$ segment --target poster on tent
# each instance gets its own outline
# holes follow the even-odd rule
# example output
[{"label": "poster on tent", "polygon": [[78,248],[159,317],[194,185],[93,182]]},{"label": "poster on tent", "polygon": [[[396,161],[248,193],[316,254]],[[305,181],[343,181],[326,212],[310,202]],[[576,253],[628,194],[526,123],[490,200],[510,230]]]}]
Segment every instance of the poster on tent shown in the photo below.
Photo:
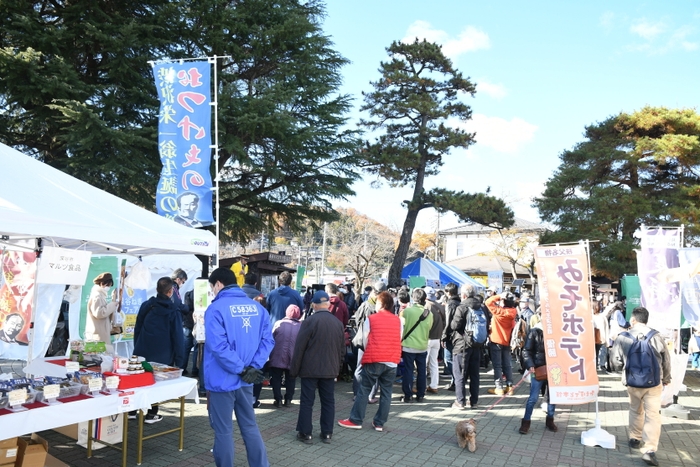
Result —
[{"label": "poster on tent", "polygon": [[5,251],[1,254],[2,264],[2,276],[0,280],[0,341],[12,345],[28,345],[29,340],[28,333],[31,323],[36,271],[37,267],[35,252]]},{"label": "poster on tent", "polygon": [[596,368],[595,348],[589,285],[590,281],[586,248],[582,245],[572,245],[553,247],[536,247],[535,254],[539,281],[543,331],[547,356],[548,379],[550,390],[550,401],[554,404],[577,405],[595,401],[598,393],[598,379]]},{"label": "poster on tent", "polygon": [[212,117],[210,72],[211,66],[208,60],[161,63],[154,66],[153,72],[160,102],[158,133],[158,147],[162,166],[161,175],[156,192],[157,213],[188,227],[201,227],[213,224],[212,197],[212,182],[210,172],[211,150],[211,121]]},{"label": "poster on tent", "polygon": [[141,306],[148,298],[146,289],[134,289],[125,284],[123,286],[121,310],[124,314],[123,331],[121,338],[122,341],[132,341],[134,337],[134,330],[138,313]]},{"label": "poster on tent", "polygon": [[679,250],[679,261],[681,269],[688,271],[684,278],[681,282],[682,310],[683,315],[689,324],[695,327],[700,326],[700,274],[697,273],[700,268],[700,248],[684,248]]},{"label": "poster on tent", "polygon": [[107,291],[107,300],[110,301],[112,296],[112,292],[115,286],[118,286],[119,270],[119,262],[117,257],[113,256],[93,256],[88,269],[87,278],[82,288],[80,307],[79,334],[81,339],[85,339],[85,327],[88,317],[88,302],[94,285],[93,280],[100,274],[106,272],[111,272],[115,285]]},{"label": "poster on tent", "polygon": [[641,303],[649,312],[649,326],[660,331],[677,328],[680,324],[681,305],[680,286],[676,272],[680,269],[678,250],[681,246],[681,229],[647,228],[643,226],[635,234],[640,240],[641,250],[637,250],[638,273],[641,290]]}]

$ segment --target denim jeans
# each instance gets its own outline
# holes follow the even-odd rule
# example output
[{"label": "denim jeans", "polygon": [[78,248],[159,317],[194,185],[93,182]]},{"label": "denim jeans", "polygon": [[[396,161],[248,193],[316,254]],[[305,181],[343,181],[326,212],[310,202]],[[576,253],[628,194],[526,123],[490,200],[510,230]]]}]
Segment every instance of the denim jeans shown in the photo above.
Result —
[{"label": "denim jeans", "polygon": [[502,375],[506,375],[506,383],[511,386],[513,381],[512,374],[511,350],[509,346],[493,343],[489,343],[490,354],[494,369],[494,374],[495,386],[498,388],[502,387]]},{"label": "denim jeans", "polygon": [[196,341],[193,333],[190,329],[183,327],[185,354],[184,361],[181,368],[186,371],[189,363],[190,354],[194,346],[193,356],[193,360],[192,371],[197,373],[197,362],[199,345]]},{"label": "denim jeans", "polygon": [[412,353],[403,351],[402,356],[404,365],[402,377],[402,389],[404,394],[407,399],[412,399],[413,379],[414,363],[417,371],[417,375],[416,386],[417,390],[416,397],[421,398],[425,396],[427,379],[426,366],[427,352],[417,353]]},{"label": "denim jeans", "polygon": [[265,467],[269,466],[265,445],[256,422],[253,406],[252,386],[243,386],[236,390],[228,392],[209,392],[208,407],[210,425],[214,432],[214,441],[213,454],[217,467],[228,467],[234,465],[233,416],[234,412],[246,449],[248,464]]},{"label": "denim jeans", "polygon": [[354,423],[361,424],[365,416],[369,396],[374,385],[378,383],[379,387],[380,395],[379,407],[374,417],[374,422],[375,426],[383,426],[387,421],[391,404],[391,400],[396,369],[381,363],[362,364],[361,384],[350,414],[350,420]]},{"label": "denim jeans", "polygon": [[[530,421],[533,410],[538,400],[540,391],[542,387],[547,381],[539,381],[535,379],[535,375],[531,374],[531,379],[530,394],[526,404],[526,408],[523,420]],[[549,417],[554,417],[555,405],[551,404],[548,404],[547,415]]]},{"label": "denim jeans", "polygon": [[477,405],[479,395],[480,373],[480,364],[481,348],[473,348],[466,348],[464,353],[453,354],[453,375],[455,386],[455,397],[457,402],[461,404],[466,404],[465,385],[465,380],[469,378],[470,405]]},{"label": "denim jeans", "polygon": [[313,425],[312,421],[313,409],[315,398],[315,392],[318,387],[319,396],[321,403],[321,408],[320,425],[322,434],[332,434],[333,432],[335,413],[335,407],[334,390],[335,382],[333,378],[305,378],[301,377],[301,384],[300,406],[299,410],[296,431],[307,435],[312,433]]},{"label": "denim jeans", "polygon": [[443,349],[444,359],[444,375],[452,375],[453,356],[452,353],[453,346],[452,342],[446,342]]}]

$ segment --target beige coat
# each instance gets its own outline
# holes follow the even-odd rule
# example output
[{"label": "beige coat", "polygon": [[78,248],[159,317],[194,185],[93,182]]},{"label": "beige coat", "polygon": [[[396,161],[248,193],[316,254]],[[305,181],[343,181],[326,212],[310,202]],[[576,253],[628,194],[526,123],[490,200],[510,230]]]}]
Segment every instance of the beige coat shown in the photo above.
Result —
[{"label": "beige coat", "polygon": [[113,353],[110,334],[112,326],[112,322],[111,318],[117,307],[117,302],[113,301],[107,304],[107,290],[96,284],[92,289],[89,297],[87,318],[85,328],[85,339],[105,342],[108,353]]}]

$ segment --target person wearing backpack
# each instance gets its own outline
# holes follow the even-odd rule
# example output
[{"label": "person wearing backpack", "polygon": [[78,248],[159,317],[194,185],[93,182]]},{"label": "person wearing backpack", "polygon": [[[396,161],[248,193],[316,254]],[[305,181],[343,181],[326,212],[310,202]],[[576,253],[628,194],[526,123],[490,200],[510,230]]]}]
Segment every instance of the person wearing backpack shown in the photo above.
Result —
[{"label": "person wearing backpack", "polygon": [[629,419],[629,446],[634,449],[642,449],[644,453],[642,458],[648,465],[659,466],[656,456],[661,430],[661,398],[663,387],[671,382],[671,365],[670,356],[663,338],[657,331],[647,326],[649,311],[643,307],[638,307],[633,310],[629,330],[618,335],[612,348],[612,359],[613,369],[617,371],[625,370],[622,374],[622,382],[627,388],[630,400]]},{"label": "person wearing backpack", "polygon": [[478,402],[480,378],[479,372],[480,366],[481,349],[486,342],[488,330],[488,324],[486,315],[479,302],[474,296],[474,287],[469,284],[463,284],[460,290],[462,301],[455,311],[454,316],[449,325],[451,333],[453,348],[453,376],[455,383],[455,400],[451,408],[462,409],[466,408],[465,379],[469,377],[470,403],[470,408],[476,408]]}]

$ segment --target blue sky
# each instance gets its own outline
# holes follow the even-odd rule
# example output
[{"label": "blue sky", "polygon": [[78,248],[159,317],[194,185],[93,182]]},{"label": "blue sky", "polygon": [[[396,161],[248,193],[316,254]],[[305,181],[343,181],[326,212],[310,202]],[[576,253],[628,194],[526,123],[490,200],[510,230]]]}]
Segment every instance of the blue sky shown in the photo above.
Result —
[{"label": "blue sky", "polygon": [[[540,194],[559,163],[559,154],[582,140],[584,127],[621,112],[633,112],[647,105],[698,109],[700,105],[700,2],[685,0],[669,2],[594,1],[578,2],[550,1],[502,1],[496,2],[444,0],[402,1],[328,0],[323,31],[332,38],[336,49],[353,63],[343,68],[344,82],[342,92],[355,96],[354,122],[360,116],[361,92],[371,90],[370,81],[377,80],[379,63],[388,59],[385,48],[393,41],[418,37],[440,43],[459,71],[477,84],[477,97],[464,96],[464,101],[472,107],[473,118],[465,128],[476,133],[477,142],[467,150],[458,150],[444,158],[445,164],[440,175],[426,179],[426,188],[438,187],[482,193],[487,187],[509,204],[518,217],[539,222],[537,211],[531,207],[531,198]],[[358,195],[343,204],[399,230],[405,217],[400,200],[410,199],[411,189],[371,189],[368,176],[354,187]],[[437,217],[433,209],[425,209],[419,217],[418,231],[434,231]],[[455,216],[441,216],[440,229],[457,225]]]}]

